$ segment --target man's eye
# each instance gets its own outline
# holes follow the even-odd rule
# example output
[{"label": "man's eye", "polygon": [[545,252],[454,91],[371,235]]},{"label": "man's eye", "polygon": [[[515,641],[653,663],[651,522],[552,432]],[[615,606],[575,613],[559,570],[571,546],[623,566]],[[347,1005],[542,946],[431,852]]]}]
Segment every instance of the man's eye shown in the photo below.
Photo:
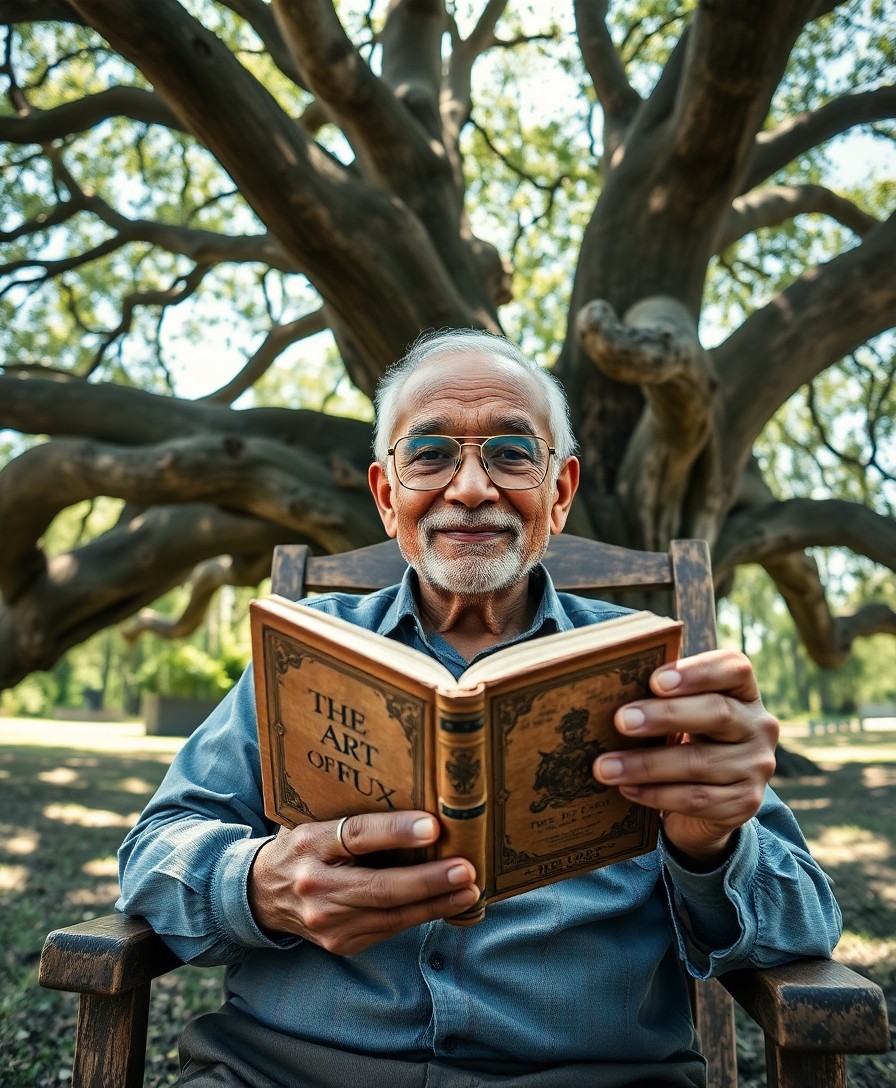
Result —
[{"label": "man's eye", "polygon": [[411,460],[417,462],[439,463],[451,460],[449,453],[444,449],[436,447],[425,447],[415,451],[411,454]]},{"label": "man's eye", "polygon": [[508,444],[493,448],[489,452],[489,458],[493,461],[499,461],[505,464],[518,463],[531,463],[533,459],[533,452],[527,445],[513,444]]}]

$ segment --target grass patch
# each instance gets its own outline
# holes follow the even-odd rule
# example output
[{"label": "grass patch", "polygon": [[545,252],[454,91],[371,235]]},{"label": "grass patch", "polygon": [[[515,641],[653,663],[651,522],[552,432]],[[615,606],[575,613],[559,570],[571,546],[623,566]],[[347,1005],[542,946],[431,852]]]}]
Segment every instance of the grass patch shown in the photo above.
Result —
[{"label": "grass patch", "polygon": [[[116,851],[123,837],[162,778],[178,743],[169,739],[143,737],[137,726],[32,722],[22,729],[0,719],[0,785],[4,799],[0,833],[0,909],[3,921],[3,954],[0,963],[0,1082],[7,1088],[46,1088],[63,1085],[71,1078],[71,1059],[77,1012],[77,996],[41,989],[37,983],[38,962],[44,938],[50,930],[109,913],[117,896]],[[185,1023],[196,1013],[220,1004],[221,971],[185,968],[155,984],[151,1033],[148,1044],[147,1087],[173,1083],[177,1072],[176,1040]]]},{"label": "grass patch", "polygon": [[[48,1088],[65,1084],[71,1078],[71,1052],[77,1012],[75,995],[44,991],[37,984],[37,966],[44,937],[50,930],[110,912],[117,894],[115,855],[119,843],[164,774],[178,741],[144,736],[138,725],[0,721],[0,785],[4,798],[0,835],[0,906],[4,923],[0,966],[0,1082],[7,1088]],[[891,1023],[896,1024],[896,731],[806,737],[789,728],[786,743],[819,763],[822,773],[772,783],[793,808],[816,856],[834,879],[847,927],[837,958],[879,983],[888,995]],[[185,968],[155,983],[145,1085],[155,1088],[174,1082],[177,1068],[176,1039],[189,1018],[219,1004],[221,970]],[[849,1080],[853,1088],[896,1086],[896,1059],[890,1055],[848,1058]],[[738,1021],[742,1088],[759,1084],[764,1061],[761,1037],[748,1023]]]}]

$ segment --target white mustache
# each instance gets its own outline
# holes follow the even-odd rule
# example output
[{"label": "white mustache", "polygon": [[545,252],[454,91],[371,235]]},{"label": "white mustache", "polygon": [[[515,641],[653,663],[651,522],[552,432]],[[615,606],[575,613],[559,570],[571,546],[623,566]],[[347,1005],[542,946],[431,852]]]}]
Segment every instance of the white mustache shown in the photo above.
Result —
[{"label": "white mustache", "polygon": [[419,528],[430,538],[435,532],[456,531],[506,531],[519,535],[523,529],[522,520],[504,512],[491,510],[473,511],[460,511],[443,510],[426,513],[419,521]]}]

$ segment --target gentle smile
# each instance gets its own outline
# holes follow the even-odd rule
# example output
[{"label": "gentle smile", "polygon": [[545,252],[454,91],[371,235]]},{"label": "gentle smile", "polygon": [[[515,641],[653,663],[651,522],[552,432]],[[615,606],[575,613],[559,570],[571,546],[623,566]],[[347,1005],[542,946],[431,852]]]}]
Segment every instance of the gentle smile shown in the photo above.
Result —
[{"label": "gentle smile", "polygon": [[468,519],[456,511],[431,512],[420,520],[420,526],[430,543],[438,533],[463,539],[478,538],[508,534],[518,537],[522,531],[522,526],[516,519],[506,516],[484,517],[482,512]]}]

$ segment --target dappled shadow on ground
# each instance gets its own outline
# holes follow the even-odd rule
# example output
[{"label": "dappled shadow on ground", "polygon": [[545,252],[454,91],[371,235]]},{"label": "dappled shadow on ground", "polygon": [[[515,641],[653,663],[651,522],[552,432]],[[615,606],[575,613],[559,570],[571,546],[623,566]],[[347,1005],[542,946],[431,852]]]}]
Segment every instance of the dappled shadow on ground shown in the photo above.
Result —
[{"label": "dappled shadow on ground", "polygon": [[[0,899],[4,927],[0,967],[0,1078],[5,1088],[59,1088],[69,1074],[76,1013],[76,998],[39,989],[36,980],[40,950],[47,931],[111,911],[117,892],[115,857],[117,846],[162,777],[171,757],[171,751],[115,751],[114,745],[78,747],[74,736],[57,746],[44,737],[31,744],[14,742],[0,749],[0,786],[4,801],[0,823]],[[800,748],[819,762],[824,773],[772,783],[794,810],[814,852],[834,879],[846,922],[846,933],[837,953],[839,959],[878,982],[889,996],[891,1023],[896,1023],[896,764],[893,754],[894,736],[865,735],[865,762],[832,762],[857,757],[857,738],[824,738]],[[159,982],[155,989],[146,1087],[155,1088],[172,1083],[176,1072],[176,1039],[189,1017],[218,1004],[221,972],[186,968]],[[896,1087],[896,1059],[891,1055],[849,1058],[851,1088]],[[757,1086],[764,1061],[761,1037],[739,1020],[739,1043],[742,1088]]]},{"label": "dappled shadow on ground", "polygon": [[[171,752],[123,754],[114,751],[13,743],[0,748],[0,787],[4,800],[0,823],[0,909],[3,919],[3,949],[0,973],[0,1080],[5,1088],[40,1088],[64,1084],[70,1074],[77,1005],[76,996],[41,990],[37,984],[37,968],[44,937],[51,930],[111,912],[117,896],[116,852],[121,841],[163,776],[171,757]],[[148,1087],[171,1083],[176,1067],[174,1039],[195,1010],[214,1007],[219,1001],[220,973],[186,969],[158,986],[153,1001],[156,1032],[150,1046]]]},{"label": "dappled shadow on ground", "polygon": [[[887,997],[892,1039],[896,1043],[896,823],[896,762],[832,762],[832,755],[856,756],[858,741],[853,737],[827,737],[801,749],[820,765],[821,774],[773,781],[773,788],[791,806],[814,854],[832,878],[844,916],[844,935],[836,951],[835,958],[881,985]],[[847,1057],[850,1088],[882,1088],[896,1085],[896,1054]],[[738,1016],[739,1052],[742,1069],[742,1088],[765,1083],[759,1077],[764,1065],[761,1037],[743,1017]],[[894,743],[893,735],[864,735],[863,742],[865,757],[873,761],[876,750],[889,757]]]}]

